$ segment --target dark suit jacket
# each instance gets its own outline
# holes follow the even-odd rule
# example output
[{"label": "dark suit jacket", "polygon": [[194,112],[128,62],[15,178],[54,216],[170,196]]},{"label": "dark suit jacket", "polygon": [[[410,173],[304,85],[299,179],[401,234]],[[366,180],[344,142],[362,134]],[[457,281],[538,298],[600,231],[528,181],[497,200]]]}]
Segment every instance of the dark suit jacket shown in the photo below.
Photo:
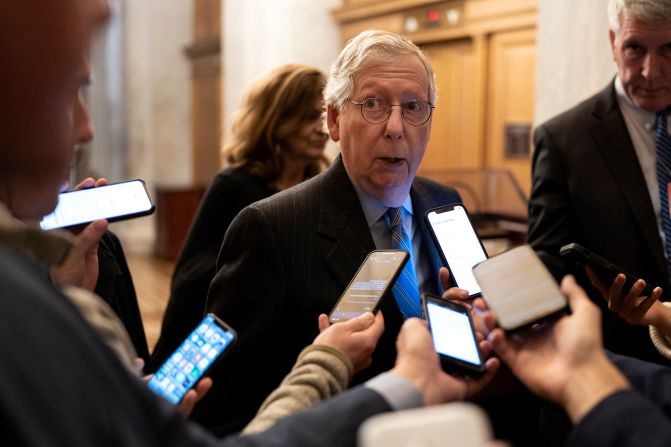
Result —
[{"label": "dark suit jacket", "polygon": [[214,178],[200,205],[176,263],[172,278],[170,297],[164,316],[160,337],[152,354],[153,365],[157,369],[177,348],[203,318],[208,288],[216,272],[216,261],[225,233],[235,216],[246,206],[274,194],[276,190],[267,186],[266,182],[243,167],[225,169]]},{"label": "dark suit jacket", "polygon": [[[661,239],[646,184],[633,145],[617,102],[613,83],[601,92],[537,128],[534,135],[533,180],[531,196],[529,202],[529,226],[528,241],[541,256],[556,278],[560,279],[567,272],[559,256],[559,248],[566,243],[576,242],[597,253],[634,275],[645,279],[653,285],[669,290],[669,281]],[[604,341],[607,348],[616,352],[659,362],[666,362],[655,350],[649,338],[646,327],[632,327],[606,308],[605,301],[596,290],[592,289],[583,271],[577,278],[604,312]]]},{"label": "dark suit jacket", "polygon": [[645,362],[632,358],[609,353],[608,356],[630,381],[632,385],[632,390],[617,393],[605,399],[589,412],[575,428],[567,445],[588,447],[609,446],[667,446],[671,445],[671,424],[669,420],[671,416],[671,369],[667,367]]},{"label": "dark suit jacket", "polygon": [[40,267],[25,257],[0,246],[0,348],[2,355],[0,366],[0,409],[3,413],[0,446],[48,447],[52,446],[75,447],[110,446],[128,447],[213,446],[354,446],[357,428],[368,416],[391,410],[382,397],[371,389],[359,388],[343,394],[310,411],[286,418],[266,432],[251,436],[216,439],[195,424],[187,422],[176,408],[152,393],[140,379],[129,372],[66,298],[53,287]]},{"label": "dark suit jacket", "polygon": [[152,365],[139,306],[132,278],[123,248],[117,236],[109,230],[103,236],[98,247],[98,255],[99,271],[98,280],[95,287],[95,293],[106,301],[118,316],[122,322],[128,333],[139,357],[145,361],[144,371],[148,372],[152,371]]},{"label": "dark suit jacket", "polygon": [[[239,430],[252,418],[260,404],[290,370],[299,353],[318,333],[317,318],[320,313],[329,313],[365,257],[375,246],[356,193],[339,157],[325,173],[244,209],[232,223],[225,237],[218,261],[218,272],[209,290],[207,307],[238,331],[238,342],[213,370],[214,388],[199,404],[192,417],[220,435]],[[415,221],[422,233],[423,253],[429,253],[432,259],[432,292],[439,292],[438,271],[440,260],[423,219],[424,212],[429,208],[461,201],[454,190],[425,179],[416,178],[411,189]],[[394,299],[386,299],[381,303],[386,329],[374,354],[372,366],[355,377],[354,383],[359,383],[392,366],[395,359],[395,339],[403,319]]]}]

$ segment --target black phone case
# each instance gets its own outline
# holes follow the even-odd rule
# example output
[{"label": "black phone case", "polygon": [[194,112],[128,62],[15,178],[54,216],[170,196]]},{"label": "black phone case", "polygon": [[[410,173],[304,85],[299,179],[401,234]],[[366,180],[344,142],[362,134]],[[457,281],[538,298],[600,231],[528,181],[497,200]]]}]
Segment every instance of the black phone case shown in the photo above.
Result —
[{"label": "black phone case", "polygon": [[[470,214],[465,206],[461,203],[454,203],[427,210],[425,214],[425,220],[435,246],[445,266],[449,269],[451,282],[458,287],[460,287],[452,273],[452,269],[450,268],[449,263],[441,247],[441,246],[429,219],[429,214],[433,212],[440,213],[451,210],[456,206],[461,206],[464,210],[471,227],[477,237],[481,247],[486,257],[489,258],[489,254],[484,246],[480,237],[475,228],[470,217]],[[476,293],[469,296],[469,300],[481,296],[481,293]]]},{"label": "black phone case", "polygon": [[478,356],[481,366],[479,367],[456,358],[437,353],[440,359],[442,369],[446,372],[454,375],[467,376],[477,376],[482,375],[485,371],[484,364],[477,341],[476,333],[471,316],[467,309],[460,304],[445,300],[435,295],[429,294],[422,294],[421,298],[422,302],[422,311],[425,320],[429,321],[429,330],[431,330],[431,326],[428,315],[427,306],[427,302],[433,302],[443,307],[449,307],[453,309],[460,308],[458,311],[464,310],[468,317],[472,333],[473,339],[475,340],[478,352]]},{"label": "black phone case", "polygon": [[[560,256],[568,263],[574,272],[578,269],[584,269],[588,264],[609,288],[615,277],[622,272],[626,277],[625,284],[623,289],[626,293],[639,278],[635,276],[595,253],[576,243],[571,243],[560,247]],[[642,292],[642,295],[650,295],[655,288],[646,281],[646,285]]]},{"label": "black phone case", "polygon": [[409,255],[407,251],[403,250],[389,249],[391,250],[374,250],[369,253],[361,264],[343,292],[329,313],[329,323],[336,323],[331,320],[331,316],[338,307],[341,301],[344,297],[346,293],[350,288],[354,280],[368,260],[375,252],[405,252],[406,256],[401,264],[389,281],[385,289],[380,298],[375,305],[373,311],[374,315],[378,310],[381,302],[390,292],[399,276],[409,259]]}]

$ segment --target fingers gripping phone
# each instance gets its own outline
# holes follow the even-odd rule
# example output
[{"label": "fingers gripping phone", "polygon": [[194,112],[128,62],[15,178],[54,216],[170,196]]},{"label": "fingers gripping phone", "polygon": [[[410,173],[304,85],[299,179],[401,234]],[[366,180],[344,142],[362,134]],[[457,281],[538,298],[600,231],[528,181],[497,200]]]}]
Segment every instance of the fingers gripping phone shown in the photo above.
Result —
[{"label": "fingers gripping phone", "polygon": [[428,294],[422,294],[422,302],[424,314],[429,323],[429,327],[435,348],[438,354],[443,368],[446,372],[464,375],[481,375],[485,370],[478,346],[476,335],[471,316],[467,308],[459,304]]},{"label": "fingers gripping phone", "polygon": [[453,204],[429,210],[425,215],[434,241],[439,248],[440,255],[445,265],[449,268],[451,277],[455,285],[468,291],[471,298],[481,295],[481,290],[472,273],[472,267],[488,257],[487,253],[471,222],[465,207],[460,204]]},{"label": "fingers gripping phone", "polygon": [[53,212],[42,219],[40,226],[44,230],[82,225],[100,219],[106,219],[112,222],[152,214],[155,208],[148,194],[145,184],[142,180],[132,180],[88,189],[70,191],[59,194],[58,205]]},{"label": "fingers gripping phone", "polygon": [[377,311],[380,301],[392,288],[395,282],[409,258],[408,252],[404,250],[375,250],[368,255],[330,313],[329,319],[331,323],[353,319],[364,313]]},{"label": "fingers gripping phone", "polygon": [[[593,252],[576,243],[572,243],[560,247],[560,255],[573,267],[584,269],[588,264],[601,280],[605,282],[607,287],[610,287],[616,276],[621,273],[625,275],[626,279],[623,288],[623,293],[627,293],[638,279],[638,278]],[[647,296],[652,294],[654,287],[646,281],[646,285],[641,294]]]},{"label": "fingers gripping phone", "polygon": [[208,314],[180,346],[155,373],[148,382],[148,386],[151,390],[165,398],[173,404],[179,403],[187,392],[200,380],[216,361],[231,345],[237,337],[235,331],[212,313]]},{"label": "fingers gripping phone", "polygon": [[525,244],[514,248],[485,260],[473,268],[474,275],[482,289],[483,298],[497,319],[500,326],[505,330],[510,331],[534,324],[565,312],[568,308],[568,303],[551,274],[530,246]]}]

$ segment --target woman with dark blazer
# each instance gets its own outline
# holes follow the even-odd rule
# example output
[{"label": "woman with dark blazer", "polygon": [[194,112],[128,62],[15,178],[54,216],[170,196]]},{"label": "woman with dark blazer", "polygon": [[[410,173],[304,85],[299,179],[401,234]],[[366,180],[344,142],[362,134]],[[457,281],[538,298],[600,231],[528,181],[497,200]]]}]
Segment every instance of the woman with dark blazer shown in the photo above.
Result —
[{"label": "woman with dark blazer", "polygon": [[238,212],[248,205],[294,185],[318,173],[328,163],[323,153],[328,137],[323,128],[322,115],[322,92],[326,77],[318,70],[309,66],[290,64],[278,67],[249,87],[238,111],[234,117],[231,134],[222,151],[228,166],[214,178],[199,207],[177,261],[172,279],[171,293],[164,317],[161,334],[152,355],[155,367],[161,365],[203,317],[208,287],[215,274],[216,259],[227,228]]}]

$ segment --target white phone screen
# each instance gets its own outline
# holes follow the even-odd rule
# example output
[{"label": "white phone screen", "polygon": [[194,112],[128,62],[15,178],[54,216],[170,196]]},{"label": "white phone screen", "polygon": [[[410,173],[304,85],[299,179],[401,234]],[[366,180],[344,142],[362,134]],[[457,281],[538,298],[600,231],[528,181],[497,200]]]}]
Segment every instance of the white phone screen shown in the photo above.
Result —
[{"label": "white phone screen", "polygon": [[125,182],[117,183],[100,187],[67,192],[59,194],[58,204],[54,211],[42,219],[40,225],[43,230],[66,227],[87,223],[99,219],[113,219],[121,216],[145,213],[152,210],[153,206],[142,181],[136,180]]},{"label": "white phone screen", "polygon": [[430,323],[431,332],[435,348],[438,353],[470,363],[479,366],[481,365],[480,359],[476,342],[468,315],[434,303],[429,301],[426,306],[427,316]]},{"label": "white phone screen", "polygon": [[427,216],[430,224],[445,259],[458,287],[467,290],[471,296],[480,293],[481,289],[474,277],[472,271],[473,266],[485,260],[487,256],[463,206],[457,205],[443,212],[431,211]]}]

